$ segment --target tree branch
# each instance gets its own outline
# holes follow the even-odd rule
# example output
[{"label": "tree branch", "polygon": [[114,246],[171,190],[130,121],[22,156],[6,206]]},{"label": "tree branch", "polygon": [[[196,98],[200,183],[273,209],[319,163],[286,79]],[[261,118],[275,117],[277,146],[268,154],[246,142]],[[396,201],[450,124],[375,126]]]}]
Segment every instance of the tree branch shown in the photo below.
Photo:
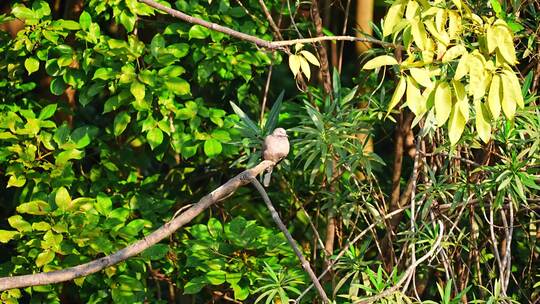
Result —
[{"label": "tree branch", "polygon": [[289,232],[279,216],[263,186],[260,183],[255,177],[252,177],[250,181],[257,189],[261,195],[271,214],[272,218],[282,232],[285,236],[289,244],[301,262],[302,266],[309,276],[316,288],[324,303],[331,303],[326,294],[319,281],[317,277],[311,268],[309,262],[305,258],[299,248],[292,236]]},{"label": "tree branch", "polygon": [[340,36],[328,36],[311,38],[275,41],[270,41],[254,36],[246,34],[224,26],[211,22],[188,15],[180,11],[173,9],[151,0],[137,0],[139,1],[179,19],[192,24],[197,24],[212,30],[223,33],[235,38],[253,43],[258,46],[270,50],[275,50],[282,49],[286,46],[291,46],[300,43],[311,43],[325,41],[342,41],[365,42],[369,42],[380,45],[384,47],[395,48],[401,48],[401,46],[372,38],[366,37]]},{"label": "tree branch", "polygon": [[221,186],[202,198],[190,208],[177,217],[166,223],[155,231],[136,242],[112,254],[87,263],[57,271],[38,273],[34,274],[0,278],[0,291],[17,288],[58,283],[89,275],[97,272],[139,254],[146,249],[166,238],[197,216],[210,206],[226,198],[232,194],[240,187],[245,185],[268,168],[276,164],[271,161],[265,160],[253,168],[245,170],[231,179]]}]

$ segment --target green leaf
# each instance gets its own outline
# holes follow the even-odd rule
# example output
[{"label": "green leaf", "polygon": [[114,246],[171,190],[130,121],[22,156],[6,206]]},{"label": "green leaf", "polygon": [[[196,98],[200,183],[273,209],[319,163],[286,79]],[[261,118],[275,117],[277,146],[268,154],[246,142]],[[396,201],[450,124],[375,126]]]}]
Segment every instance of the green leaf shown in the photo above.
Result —
[{"label": "green leaf", "polygon": [[140,100],[144,99],[145,95],[145,85],[136,80],[133,80],[130,87],[130,91],[136,100]]},{"label": "green leaf", "polygon": [[190,29],[188,33],[189,39],[204,39],[208,37],[210,33],[210,30],[200,25],[193,25]]},{"label": "green leaf", "polygon": [[196,277],[191,280],[187,283],[185,284],[184,289],[184,294],[194,294],[199,293],[202,288],[207,285],[206,278],[203,276],[199,276],[201,277]]},{"label": "green leaf", "polygon": [[39,267],[41,267],[48,264],[54,260],[55,255],[54,251],[48,249],[46,250],[45,250],[37,256],[36,262],[36,266]]},{"label": "green leaf", "polygon": [[81,27],[82,30],[87,30],[89,29],[92,22],[91,17],[89,13],[85,11],[83,11],[80,16],[79,19],[79,23]]},{"label": "green leaf", "polygon": [[240,300],[245,300],[249,295],[249,286],[245,285],[246,286],[243,286],[239,284],[231,284],[232,289],[233,287],[234,295],[235,299]]},{"label": "green leaf", "polygon": [[37,201],[33,201],[21,204],[16,208],[17,212],[22,213],[37,215],[43,215],[47,214],[50,210],[50,207],[48,203],[44,201],[40,200],[35,200]]},{"label": "green leaf", "polygon": [[108,216],[112,209],[112,201],[106,194],[100,193],[99,193],[96,198],[96,203],[95,207],[96,209],[100,214]]},{"label": "green leaf", "polygon": [[70,207],[72,199],[71,198],[67,189],[63,187],[61,187],[56,191],[55,198],[55,202],[58,207],[63,210],[68,210]]},{"label": "green leaf", "polygon": [[275,128],[277,124],[281,107],[284,96],[285,91],[283,89],[274,103],[268,116],[268,118],[265,124],[263,129],[265,134],[270,134]]},{"label": "green leaf", "polygon": [[57,104],[55,102],[54,104],[50,104],[44,107],[40,112],[38,119],[43,120],[47,119],[53,116],[57,108]]},{"label": "green leaf", "polygon": [[60,153],[56,156],[55,163],[55,165],[59,166],[63,166],[67,164],[69,160],[74,159],[82,159],[84,155],[84,151],[79,150],[75,149],[70,149]]},{"label": "green leaf", "polygon": [[67,87],[67,86],[62,77],[57,77],[51,81],[50,88],[51,93],[55,95],[59,96],[63,94]]},{"label": "green leaf", "polygon": [[230,133],[224,130],[215,130],[211,132],[211,137],[221,142],[222,143],[226,143],[231,141]]},{"label": "green leaf", "polygon": [[215,285],[220,285],[224,283],[225,282],[226,274],[228,274],[224,271],[220,270],[214,270],[207,272],[205,275],[206,279],[210,284]]},{"label": "green leaf", "polygon": [[148,132],[146,137],[150,145],[152,150],[162,143],[163,139],[163,132],[158,128],[154,128]]},{"label": "green leaf", "polygon": [[23,187],[26,182],[26,177],[22,175],[11,175],[9,179],[8,180],[7,187]]},{"label": "green leaf", "polygon": [[222,152],[222,146],[220,142],[214,139],[209,139],[205,141],[204,146],[204,151],[207,156],[212,157],[218,155]]},{"label": "green leaf", "polygon": [[19,234],[17,231],[0,230],[0,243],[6,243],[8,242]]},{"label": "green leaf", "polygon": [[35,20],[39,19],[39,16],[32,10],[20,4],[15,4],[11,12],[16,18],[23,20]]},{"label": "green leaf", "polygon": [[249,116],[242,111],[240,107],[238,107],[235,103],[231,101],[230,103],[233,110],[240,118],[246,125],[249,129],[252,134],[261,136],[262,131],[261,130],[249,117]]},{"label": "green leaf", "polygon": [[26,221],[19,215],[15,215],[8,218],[8,222],[10,226],[16,229],[20,232],[28,232],[32,231],[32,227],[30,223]]},{"label": "green leaf", "polygon": [[172,78],[168,78],[165,82],[166,87],[174,93],[179,96],[186,95],[190,93],[190,87],[189,83],[185,80],[181,78],[177,77],[170,77]]},{"label": "green leaf", "polygon": [[141,257],[151,260],[159,260],[164,258],[167,254],[169,250],[169,246],[166,244],[156,244],[147,249],[141,253]]},{"label": "green leaf", "polygon": [[24,65],[25,67],[28,72],[29,75],[39,70],[39,65],[40,65],[39,61],[35,58],[33,57],[29,57],[25,60]]},{"label": "green leaf", "polygon": [[114,120],[114,135],[117,136],[121,135],[124,131],[131,120],[131,116],[126,112],[124,111],[117,114]]},{"label": "green leaf", "polygon": [[96,70],[92,79],[93,80],[100,79],[104,80],[108,80],[115,77],[115,74],[112,68],[107,68],[103,67]]}]

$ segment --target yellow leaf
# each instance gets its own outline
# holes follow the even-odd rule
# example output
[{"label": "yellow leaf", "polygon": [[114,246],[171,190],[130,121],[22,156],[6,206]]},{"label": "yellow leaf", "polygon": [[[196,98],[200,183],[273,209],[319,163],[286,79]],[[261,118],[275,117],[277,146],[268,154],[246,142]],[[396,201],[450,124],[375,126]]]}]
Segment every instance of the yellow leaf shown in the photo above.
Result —
[{"label": "yellow leaf", "polygon": [[418,2],[412,0],[408,2],[405,13],[405,17],[408,21],[409,20],[413,19],[416,15],[419,8],[419,6]]},{"label": "yellow leaf", "polygon": [[451,91],[449,86],[447,82],[442,82],[438,84],[435,93],[435,99],[434,103],[435,109],[435,113],[437,124],[439,127],[445,124],[449,116],[450,112],[452,108],[452,96]]},{"label": "yellow leaf", "polygon": [[451,113],[449,122],[448,127],[448,133],[451,144],[451,145],[455,145],[459,140],[464,130],[464,129],[466,122],[465,118],[463,116],[458,108],[458,107],[457,103],[453,108]]},{"label": "yellow leaf", "polygon": [[430,72],[424,68],[411,68],[409,71],[416,82],[424,87],[433,87],[433,83],[430,77]]},{"label": "yellow leaf", "polygon": [[465,76],[468,73],[469,69],[468,61],[469,59],[469,54],[467,53],[465,53],[461,58],[459,61],[454,77],[455,80],[459,80]]},{"label": "yellow leaf", "polygon": [[488,97],[487,99],[490,112],[491,112],[493,118],[496,119],[500,116],[501,108],[501,99],[500,80],[500,76],[498,75],[494,75],[491,82]]},{"label": "yellow leaf", "polygon": [[428,48],[428,44],[427,39],[428,39],[426,30],[423,23],[420,20],[418,16],[411,20],[411,33],[413,37],[415,43],[421,50],[425,50]]},{"label": "yellow leaf", "polygon": [[438,31],[433,20],[426,20],[425,23],[427,29],[432,36],[447,47],[450,42],[450,39],[447,33],[443,30],[443,32]]},{"label": "yellow leaf", "polygon": [[422,116],[426,111],[426,104],[425,99],[420,92],[420,89],[412,78],[413,77],[406,77],[407,84],[406,93],[406,103],[409,109],[417,116]]},{"label": "yellow leaf", "polygon": [[302,73],[303,72],[307,79],[308,80],[310,79],[311,71],[310,72],[310,67],[307,61],[304,57],[298,55],[301,69]]},{"label": "yellow leaf", "polygon": [[524,101],[519,80],[516,75],[512,70],[504,69],[503,71],[503,75],[508,79],[511,89],[512,87],[512,91],[513,99],[514,97],[516,103],[520,108],[524,108]]},{"label": "yellow leaf", "polygon": [[513,44],[513,38],[510,30],[506,26],[496,25],[493,30],[497,41],[497,47],[503,57],[509,64],[513,65],[517,63],[514,45]]},{"label": "yellow leaf", "polygon": [[519,81],[516,88],[513,83],[512,77],[513,73],[506,70],[505,69],[501,75],[500,73],[502,88],[502,108],[503,112],[508,119],[512,120],[515,114],[516,108],[516,104],[519,104],[521,108],[523,105],[523,101],[521,92],[519,88]]},{"label": "yellow leaf", "polygon": [[308,51],[304,50],[303,50],[299,52],[301,53],[300,54],[312,64],[316,66],[320,66],[320,64],[318,60],[313,54]]},{"label": "yellow leaf", "polygon": [[466,47],[460,44],[458,45],[456,45],[447,50],[445,54],[442,59],[442,63],[446,63],[453,60],[466,53]]},{"label": "yellow leaf", "polygon": [[453,39],[459,36],[461,29],[462,24],[461,23],[461,16],[457,13],[451,10],[448,14],[449,18],[448,25],[448,33],[450,38]]},{"label": "yellow leaf", "polygon": [[397,1],[390,7],[387,14],[384,19],[383,30],[383,37],[385,37],[393,33],[393,30],[396,25],[400,22],[403,17],[403,15],[405,8],[405,1]]},{"label": "yellow leaf", "polygon": [[488,143],[490,139],[491,135],[491,127],[489,123],[486,119],[483,110],[484,112],[483,107],[484,107],[480,100],[474,100],[474,103],[476,115],[476,123],[475,123],[479,138],[486,143]]},{"label": "yellow leaf", "polygon": [[456,104],[461,112],[462,116],[465,118],[465,122],[469,120],[469,105],[467,95],[465,91],[465,89],[463,85],[460,81],[452,80],[452,84],[454,89],[454,93],[456,98]]},{"label": "yellow leaf", "polygon": [[443,9],[439,9],[435,17],[436,30],[439,32],[441,32],[445,30],[445,26],[447,21],[448,13],[447,15],[447,10]]},{"label": "yellow leaf", "polygon": [[399,81],[395,91],[390,101],[390,103],[388,107],[388,111],[386,116],[388,116],[392,110],[399,102],[403,96],[405,92],[406,88],[406,81],[404,76],[402,76]]},{"label": "yellow leaf", "polygon": [[303,47],[303,44],[299,43],[297,43],[296,42],[295,47],[296,52],[300,51]]},{"label": "yellow leaf", "polygon": [[454,4],[458,9],[459,10],[461,10],[462,5],[461,0],[452,0],[452,1]]},{"label": "yellow leaf", "polygon": [[294,76],[295,78],[300,70],[300,56],[294,54],[289,56],[289,66]]},{"label": "yellow leaf", "polygon": [[389,65],[394,65],[398,64],[397,60],[394,57],[386,55],[382,55],[374,58],[368,61],[363,67],[364,70],[366,70],[378,68],[382,66]]},{"label": "yellow leaf", "polygon": [[498,38],[496,35],[495,31],[492,26],[488,26],[486,33],[486,38],[487,46],[489,54],[493,53],[496,50],[497,46],[497,42]]},{"label": "yellow leaf", "polygon": [[481,99],[485,94],[486,87],[485,82],[486,72],[484,66],[485,60],[481,54],[475,50],[468,58],[469,78],[469,95],[473,95],[475,99]]}]

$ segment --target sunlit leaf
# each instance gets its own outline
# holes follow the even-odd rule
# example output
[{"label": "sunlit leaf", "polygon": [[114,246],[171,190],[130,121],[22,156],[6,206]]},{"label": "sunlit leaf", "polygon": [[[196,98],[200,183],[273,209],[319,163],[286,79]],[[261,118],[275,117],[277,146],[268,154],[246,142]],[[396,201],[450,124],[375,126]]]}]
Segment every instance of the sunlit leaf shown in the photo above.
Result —
[{"label": "sunlit leaf", "polygon": [[392,110],[399,102],[403,96],[405,92],[406,88],[406,77],[402,76],[399,81],[394,93],[390,101],[387,112],[386,116],[388,116]]},{"label": "sunlit leaf", "polygon": [[452,107],[452,96],[451,91],[449,86],[447,82],[442,82],[438,84],[435,93],[435,98],[434,102],[437,125],[440,126],[444,125],[448,118],[450,114]]},{"label": "sunlit leaf", "polygon": [[493,118],[495,119],[499,118],[501,110],[501,102],[502,98],[501,89],[500,76],[498,75],[494,75],[491,82],[487,100],[490,111]]},{"label": "sunlit leaf", "polygon": [[382,66],[389,65],[397,65],[398,63],[396,59],[394,57],[386,55],[382,55],[369,60],[363,67],[363,69],[366,70],[378,68]]}]

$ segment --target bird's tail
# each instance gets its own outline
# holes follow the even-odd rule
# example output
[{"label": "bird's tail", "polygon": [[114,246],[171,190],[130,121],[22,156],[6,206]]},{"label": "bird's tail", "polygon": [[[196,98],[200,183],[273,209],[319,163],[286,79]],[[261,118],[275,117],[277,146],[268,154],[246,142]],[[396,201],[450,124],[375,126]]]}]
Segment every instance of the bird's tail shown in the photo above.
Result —
[{"label": "bird's tail", "polygon": [[272,172],[272,168],[269,168],[265,174],[263,180],[263,184],[266,188],[267,187],[269,186]]}]

